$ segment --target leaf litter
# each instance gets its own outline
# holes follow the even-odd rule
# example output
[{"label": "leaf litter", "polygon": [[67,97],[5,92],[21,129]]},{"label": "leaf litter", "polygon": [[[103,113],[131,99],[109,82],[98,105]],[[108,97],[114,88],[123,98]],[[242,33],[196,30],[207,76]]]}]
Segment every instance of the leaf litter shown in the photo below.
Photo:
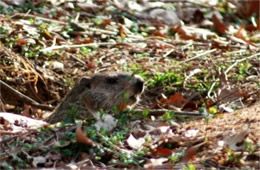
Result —
[{"label": "leaf litter", "polygon": [[[154,2],[124,1],[120,3],[116,1],[41,1],[34,2],[24,1],[0,1],[0,68],[0,107],[1,111],[0,120],[1,145],[0,168],[35,168],[44,167],[67,168],[162,168],[166,169],[179,168],[203,168],[212,167],[219,168],[244,167],[259,168],[260,119],[259,82],[259,18],[257,14],[259,1],[217,1],[216,4],[202,1],[187,1],[179,3],[172,1]],[[81,121],[78,125],[60,123],[56,125],[48,125],[42,120],[57,105],[79,77],[105,71],[123,71],[138,74],[146,80],[146,88],[141,101],[136,107],[140,112],[131,111],[123,114],[115,115],[119,124],[113,132],[98,131],[91,120]],[[159,114],[152,114],[157,109],[164,111]],[[10,113],[21,113],[22,116]]]}]

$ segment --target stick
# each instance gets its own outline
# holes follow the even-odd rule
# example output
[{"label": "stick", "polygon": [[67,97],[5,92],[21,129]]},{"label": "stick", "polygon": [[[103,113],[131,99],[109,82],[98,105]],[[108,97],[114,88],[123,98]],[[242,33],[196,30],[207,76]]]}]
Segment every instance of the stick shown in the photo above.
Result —
[{"label": "stick", "polygon": [[205,51],[193,57],[181,62],[181,63],[185,63],[200,57],[211,53],[216,51],[216,49],[210,49],[212,50]]},{"label": "stick", "polygon": [[31,17],[32,18],[37,19],[48,22],[53,22],[58,23],[64,25],[68,24],[67,23],[62,21],[51,19],[38,16],[26,13],[17,13],[12,16],[10,17],[13,18],[17,18],[15,17],[19,18],[19,17],[23,18],[27,18]]},{"label": "stick", "polygon": [[88,47],[94,46],[109,45],[114,45],[118,43],[110,42],[101,42],[99,43],[91,43],[87,44],[73,45],[68,45],[54,46],[46,48],[41,50],[41,52],[45,52],[54,50],[58,49],[73,48]]},{"label": "stick", "polygon": [[225,72],[226,75],[233,67],[234,67],[239,63],[244,61],[255,57],[260,56],[260,53],[255,53],[257,54],[254,54],[245,58],[240,59],[238,60],[228,68]]},{"label": "stick", "polygon": [[13,94],[11,95],[13,95],[24,102],[25,103],[30,105],[34,107],[46,110],[52,110],[55,108],[53,107],[48,105],[40,104],[34,100],[23,94],[10,86],[1,80],[0,81],[0,87],[3,86],[7,90]]}]

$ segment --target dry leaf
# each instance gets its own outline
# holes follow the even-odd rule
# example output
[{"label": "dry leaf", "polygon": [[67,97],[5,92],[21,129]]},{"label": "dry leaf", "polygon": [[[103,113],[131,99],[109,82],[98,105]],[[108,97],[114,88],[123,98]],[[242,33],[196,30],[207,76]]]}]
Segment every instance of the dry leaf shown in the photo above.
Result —
[{"label": "dry leaf", "polygon": [[142,148],[143,144],[145,143],[145,139],[143,138],[136,139],[132,134],[130,134],[126,142],[127,142],[127,143],[132,149],[136,149],[137,150],[141,148]]},{"label": "dry leaf", "polygon": [[26,40],[20,39],[17,41],[17,44],[21,46],[22,45],[26,45],[28,42]]},{"label": "dry leaf", "polygon": [[241,26],[238,31],[234,34],[234,36],[242,40],[248,44],[248,45],[252,45],[252,46],[256,47],[256,45],[245,38],[242,32],[245,31],[243,27],[244,26]]},{"label": "dry leaf", "polygon": [[103,23],[107,25],[111,24],[111,20],[107,18],[108,19],[103,19]]},{"label": "dry leaf", "polygon": [[77,126],[76,133],[76,141],[79,143],[81,143],[92,146],[95,146],[94,142],[90,139],[86,137],[84,133],[83,133],[81,128],[82,126],[82,124],[80,124]]},{"label": "dry leaf", "polygon": [[121,26],[119,28],[119,32],[121,37],[126,37],[127,35],[125,32],[124,28]]},{"label": "dry leaf", "polygon": [[182,162],[187,162],[192,159],[194,159],[194,157],[197,153],[198,149],[205,144],[207,143],[205,142],[198,144],[189,148],[185,151],[185,155],[182,159]]},{"label": "dry leaf", "polygon": [[96,67],[95,62],[94,61],[90,59],[86,59],[86,61],[85,61],[88,68],[91,69],[97,68]]},{"label": "dry leaf", "polygon": [[180,26],[176,27],[172,27],[171,30],[178,33],[179,34],[181,39],[186,40],[196,40],[197,38],[198,37],[194,34],[192,34],[188,32]]},{"label": "dry leaf", "polygon": [[162,37],[166,37],[163,33],[157,30],[156,31],[152,31],[151,34],[152,35]]},{"label": "dry leaf", "polygon": [[156,156],[162,156],[167,157],[171,155],[172,155],[173,151],[167,148],[157,148],[154,152],[153,150],[153,155]]},{"label": "dry leaf", "polygon": [[42,156],[36,156],[38,157],[33,157],[33,162],[32,163],[35,168],[38,167],[38,164],[44,164],[46,162],[46,158]]},{"label": "dry leaf", "polygon": [[188,137],[194,137],[198,134],[199,130],[197,129],[189,129],[191,130],[187,130],[185,133],[185,136]]},{"label": "dry leaf", "polygon": [[249,131],[248,130],[245,130],[241,131],[241,132],[230,137],[227,137],[224,139],[225,145],[229,147],[230,149],[235,151],[242,150],[244,149],[245,145],[242,144],[244,144],[244,140],[245,140],[249,133]]},{"label": "dry leaf", "polygon": [[171,104],[175,106],[180,108],[188,102],[180,93],[175,93],[174,95],[170,96],[170,97],[166,102],[166,104]]},{"label": "dry leaf", "polygon": [[144,168],[150,168],[162,165],[164,162],[168,161],[168,158],[162,158],[154,159],[152,158],[151,160],[150,158],[144,166]]},{"label": "dry leaf", "polygon": [[219,18],[214,14],[212,17],[212,20],[214,24],[214,28],[217,32],[221,34],[225,34],[227,30],[227,28]]},{"label": "dry leaf", "polygon": [[219,49],[223,51],[226,51],[230,48],[228,46],[224,46],[219,43],[220,42],[214,41],[213,40],[212,48],[214,49],[215,48]]},{"label": "dry leaf", "polygon": [[217,90],[218,91],[217,94],[218,101],[221,103],[229,103],[241,97],[243,97],[243,94],[236,88],[231,86],[228,80],[226,73],[222,70],[219,76],[220,82],[220,84]]}]

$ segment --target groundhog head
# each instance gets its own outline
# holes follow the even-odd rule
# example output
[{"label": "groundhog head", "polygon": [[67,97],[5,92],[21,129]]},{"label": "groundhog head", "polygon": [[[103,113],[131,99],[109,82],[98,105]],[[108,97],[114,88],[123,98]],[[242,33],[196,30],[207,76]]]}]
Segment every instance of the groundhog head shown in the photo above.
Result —
[{"label": "groundhog head", "polygon": [[115,108],[120,110],[124,110],[132,106],[138,102],[140,96],[143,91],[144,87],[144,83],[143,79],[139,76],[125,73],[109,73],[105,74],[103,73],[101,74],[96,74],[89,78],[85,77],[80,80],[80,86],[86,88],[83,93],[82,97],[82,101],[85,106],[90,112],[94,113],[101,110],[101,109],[105,110],[109,110]]}]

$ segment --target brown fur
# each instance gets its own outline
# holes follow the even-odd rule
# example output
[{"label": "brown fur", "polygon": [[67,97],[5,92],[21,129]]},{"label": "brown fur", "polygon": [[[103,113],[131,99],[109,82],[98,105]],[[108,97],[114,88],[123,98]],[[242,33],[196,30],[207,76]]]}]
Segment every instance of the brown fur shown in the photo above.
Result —
[{"label": "brown fur", "polygon": [[143,90],[143,80],[141,77],[124,73],[105,73],[101,74],[96,74],[91,77],[83,77],[72,89],[65,97],[60,105],[55,109],[54,113],[45,120],[50,123],[55,123],[66,119],[68,113],[74,105],[77,107],[78,114],[78,118],[84,119],[92,115],[93,116],[98,119],[97,112],[101,110],[108,111],[116,107],[121,108],[122,110],[122,105],[129,106],[135,104]]}]

